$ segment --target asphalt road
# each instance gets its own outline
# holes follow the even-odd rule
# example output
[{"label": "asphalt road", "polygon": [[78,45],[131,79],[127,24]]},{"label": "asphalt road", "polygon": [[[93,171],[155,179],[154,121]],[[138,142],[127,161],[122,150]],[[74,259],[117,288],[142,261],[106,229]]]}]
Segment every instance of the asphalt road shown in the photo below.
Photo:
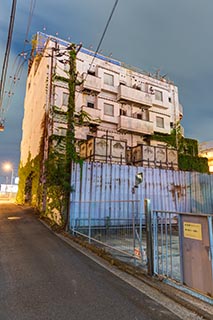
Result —
[{"label": "asphalt road", "polygon": [[0,204],[0,320],[67,320],[71,319],[80,320],[97,320],[101,319],[124,320],[140,320],[181,319],[151,299],[112,274],[61,240],[39,222],[30,209],[23,209],[13,204]]}]

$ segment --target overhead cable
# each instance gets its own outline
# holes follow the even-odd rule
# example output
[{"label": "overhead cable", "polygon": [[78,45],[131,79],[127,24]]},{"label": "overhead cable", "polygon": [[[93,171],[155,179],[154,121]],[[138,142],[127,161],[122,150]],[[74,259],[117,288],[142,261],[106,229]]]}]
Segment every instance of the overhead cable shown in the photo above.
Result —
[{"label": "overhead cable", "polygon": [[13,0],[11,11],[10,21],[9,26],[8,35],[5,53],[2,69],[0,84],[0,112],[2,108],[2,103],[5,85],[6,78],[8,65],[10,52],[11,45],[12,39],[13,30],[15,18],[16,6],[17,1],[15,0]]},{"label": "overhead cable", "polygon": [[[88,71],[90,71],[93,63],[96,57],[102,43],[108,28],[113,15],[119,0],[116,0],[113,7],[109,17],[108,19],[102,35],[97,47],[97,48],[94,54],[90,67]],[[86,74],[85,81],[87,76]]]},{"label": "overhead cable", "polygon": [[6,94],[7,101],[6,102],[4,98],[5,103],[4,104],[4,108],[2,105],[2,113],[6,112],[11,104],[14,93],[15,88],[17,85],[21,77],[25,62],[27,61],[27,56],[28,52],[26,51],[25,50],[26,44],[29,43],[28,36],[29,36],[29,32],[32,21],[32,19],[34,12],[36,4],[36,0],[31,0],[30,5],[28,19],[25,36],[24,43],[21,53],[17,55],[13,64],[12,70],[16,70],[13,76],[10,76],[10,81],[8,85],[10,89],[2,93],[2,100],[4,99],[3,95]]}]

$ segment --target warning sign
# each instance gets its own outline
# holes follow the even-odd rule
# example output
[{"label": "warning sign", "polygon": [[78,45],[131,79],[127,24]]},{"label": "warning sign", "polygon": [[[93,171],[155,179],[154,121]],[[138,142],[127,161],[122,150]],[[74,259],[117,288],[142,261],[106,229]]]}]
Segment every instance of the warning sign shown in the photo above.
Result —
[{"label": "warning sign", "polygon": [[198,240],[202,240],[202,225],[200,224],[188,222],[184,222],[184,237],[187,238]]}]

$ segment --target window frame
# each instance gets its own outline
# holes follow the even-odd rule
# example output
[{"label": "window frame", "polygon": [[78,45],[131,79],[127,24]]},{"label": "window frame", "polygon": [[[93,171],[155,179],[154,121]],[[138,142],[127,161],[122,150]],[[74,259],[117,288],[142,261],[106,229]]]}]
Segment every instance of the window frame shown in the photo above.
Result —
[{"label": "window frame", "polygon": [[[69,94],[67,92],[63,92],[62,95],[62,106],[68,106],[69,100]],[[67,98],[65,100],[65,94]],[[64,103],[67,102],[67,104]]]},{"label": "window frame", "polygon": [[155,100],[163,102],[163,91],[157,90],[155,88]]},{"label": "window frame", "polygon": [[95,103],[90,101],[87,101],[87,107],[93,109],[95,108]]},{"label": "window frame", "polygon": [[[105,86],[106,85],[108,85],[114,87],[114,82],[115,78],[114,80],[114,75],[109,73],[104,72],[103,78]],[[109,81],[110,77],[112,81]],[[107,79],[108,77],[108,81]]]},{"label": "window frame", "polygon": [[[104,115],[114,117],[114,105],[113,104],[105,103],[104,101]],[[112,114],[110,113],[106,113],[106,111],[105,107],[108,106],[112,107]]]},{"label": "window frame", "polygon": [[[156,127],[159,128],[165,128],[165,122],[163,117],[157,116],[156,117]],[[159,121],[162,121],[162,125],[160,125]]]}]

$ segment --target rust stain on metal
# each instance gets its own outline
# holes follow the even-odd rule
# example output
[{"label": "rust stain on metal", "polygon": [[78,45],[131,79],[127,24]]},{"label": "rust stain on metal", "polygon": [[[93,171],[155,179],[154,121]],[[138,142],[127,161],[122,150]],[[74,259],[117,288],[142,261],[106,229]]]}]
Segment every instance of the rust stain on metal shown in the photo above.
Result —
[{"label": "rust stain on metal", "polygon": [[176,185],[173,183],[170,184],[171,188],[171,189],[168,190],[171,192],[173,200],[175,201],[177,195],[178,200],[182,200],[180,199],[183,198],[185,196],[187,187],[185,186],[180,185]]}]

